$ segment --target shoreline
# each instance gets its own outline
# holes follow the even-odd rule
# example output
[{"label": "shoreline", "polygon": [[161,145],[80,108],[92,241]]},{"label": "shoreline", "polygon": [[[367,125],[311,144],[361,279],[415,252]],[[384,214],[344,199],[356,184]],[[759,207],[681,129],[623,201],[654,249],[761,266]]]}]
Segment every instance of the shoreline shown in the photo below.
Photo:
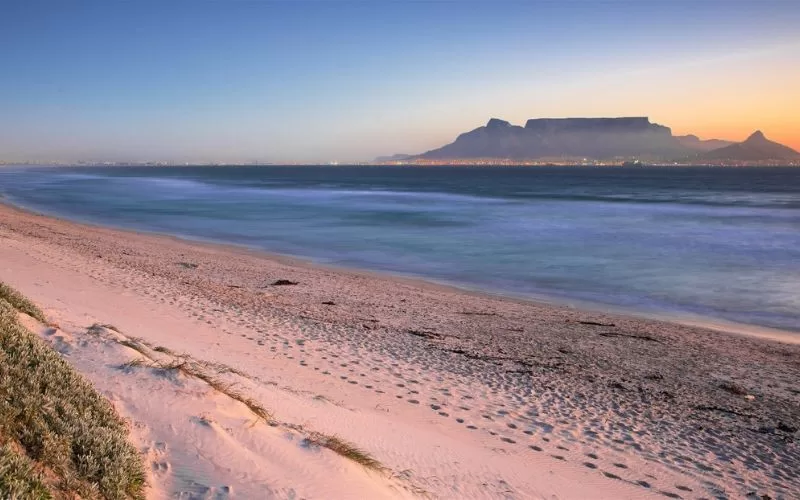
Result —
[{"label": "shoreline", "polygon": [[[242,248],[64,221],[0,203],[0,277],[42,306],[57,330],[39,334],[110,398],[132,425],[139,445],[151,466],[152,498],[197,493],[245,496],[267,491],[275,498],[348,496],[360,492],[376,498],[427,496],[438,498],[657,498],[744,497],[753,492],[786,499],[800,489],[800,434],[793,424],[800,420],[800,346],[631,316],[507,298],[412,279],[323,266]],[[244,407],[182,375],[133,363],[140,354],[120,343],[142,346],[149,357],[178,352],[178,359],[202,360],[207,366],[235,368],[218,376],[273,412],[277,427],[253,421]],[[379,460],[389,473],[369,473],[340,457],[304,443],[301,430],[339,436]],[[98,336],[90,326],[96,323],[114,326]],[[283,279],[297,284],[275,285]]]},{"label": "shoreline", "polygon": [[619,315],[712,330],[725,334],[749,336],[760,339],[800,345],[800,324],[796,331],[753,324],[742,323],[683,312],[647,311],[559,296],[540,294],[517,294],[513,292],[483,288],[477,285],[461,284],[433,278],[393,271],[362,268],[323,262],[307,257],[279,253],[248,245],[136,228],[130,228],[65,217],[20,204],[6,197],[0,197],[0,205],[35,215],[92,227],[171,239],[175,241],[199,245],[205,245],[232,252],[241,252],[285,264],[380,279],[399,280],[412,285],[416,284],[450,291],[476,295],[481,297],[547,306],[574,309],[588,313]]}]

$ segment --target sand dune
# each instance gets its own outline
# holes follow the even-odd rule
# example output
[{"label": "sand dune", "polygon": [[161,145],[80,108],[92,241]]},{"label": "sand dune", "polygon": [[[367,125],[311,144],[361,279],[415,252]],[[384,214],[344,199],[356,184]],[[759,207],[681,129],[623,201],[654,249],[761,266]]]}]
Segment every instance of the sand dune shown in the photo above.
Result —
[{"label": "sand dune", "polygon": [[[800,414],[800,346],[643,319],[491,297],[408,280],[323,268],[237,249],[80,225],[0,207],[0,277],[40,304],[59,329],[38,329],[44,338],[115,403],[121,414],[133,422],[134,438],[151,465],[151,496],[266,498],[663,498],[744,497],[750,493],[788,498],[800,490],[800,452],[795,442]],[[203,363],[206,373],[270,411],[271,419],[258,418],[249,407],[203,380],[169,367],[177,360]],[[308,439],[321,434],[337,436],[380,461],[382,470],[369,469]],[[282,279],[296,284],[272,285]]]},{"label": "sand dune", "polygon": [[[289,427],[280,422],[260,419],[245,405],[200,379],[184,374],[178,369],[153,367],[130,362],[147,358],[154,365],[170,366],[174,360],[184,361],[183,357],[152,350],[135,341],[145,352],[126,346],[131,340],[119,333],[104,327],[74,330],[72,334],[61,330],[29,324],[32,330],[36,330],[90,379],[133,423],[134,438],[141,447],[151,467],[152,497],[170,497],[177,493],[190,497],[289,498],[352,498],[363,495],[373,498],[411,497],[407,486],[377,471],[371,471],[336,454],[328,449],[310,444],[307,440],[308,432]],[[205,371],[228,384],[235,384],[236,392],[249,392],[250,384],[239,375],[225,374],[225,367],[212,367]]]}]

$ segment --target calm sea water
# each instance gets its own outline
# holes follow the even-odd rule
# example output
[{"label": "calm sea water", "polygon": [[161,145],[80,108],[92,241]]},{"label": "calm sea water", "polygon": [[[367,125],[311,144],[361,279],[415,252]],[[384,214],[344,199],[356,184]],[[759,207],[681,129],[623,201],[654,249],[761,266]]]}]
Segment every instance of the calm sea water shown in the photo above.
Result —
[{"label": "calm sea water", "polygon": [[45,212],[85,221],[245,245],[329,263],[414,275],[507,294],[578,300],[648,313],[685,315],[800,331],[800,168],[488,168],[316,167],[32,168],[0,168],[0,193],[15,203]]}]

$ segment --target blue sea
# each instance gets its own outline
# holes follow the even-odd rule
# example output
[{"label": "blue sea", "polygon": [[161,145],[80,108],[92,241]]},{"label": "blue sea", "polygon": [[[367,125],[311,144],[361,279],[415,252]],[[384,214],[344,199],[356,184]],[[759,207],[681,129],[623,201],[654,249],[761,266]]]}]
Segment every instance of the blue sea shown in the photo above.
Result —
[{"label": "blue sea", "polygon": [[415,276],[502,294],[591,304],[601,307],[679,318],[695,318],[800,331],[800,168],[484,167],[257,167],[50,167],[8,167],[0,169],[0,194],[21,206],[75,220],[235,244],[311,259],[319,262]]}]

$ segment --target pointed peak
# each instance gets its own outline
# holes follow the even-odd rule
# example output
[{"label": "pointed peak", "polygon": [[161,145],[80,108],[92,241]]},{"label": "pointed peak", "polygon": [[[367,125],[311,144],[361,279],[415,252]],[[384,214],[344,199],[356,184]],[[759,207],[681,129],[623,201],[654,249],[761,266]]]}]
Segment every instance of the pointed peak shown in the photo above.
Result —
[{"label": "pointed peak", "polygon": [[495,118],[491,118],[488,122],[486,126],[488,128],[494,128],[509,127],[510,125],[511,124],[507,121]]},{"label": "pointed peak", "polygon": [[766,140],[766,138],[763,133],[759,130],[757,130],[746,139],[746,142],[751,141],[762,141]]}]

